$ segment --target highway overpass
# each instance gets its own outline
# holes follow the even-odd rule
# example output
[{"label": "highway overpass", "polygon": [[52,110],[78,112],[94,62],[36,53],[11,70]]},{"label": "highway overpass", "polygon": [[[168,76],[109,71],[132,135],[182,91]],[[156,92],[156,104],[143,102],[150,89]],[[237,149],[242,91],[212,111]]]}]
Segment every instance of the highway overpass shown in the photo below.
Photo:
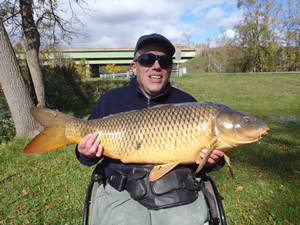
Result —
[{"label": "highway overpass", "polygon": [[[87,65],[87,69],[93,73],[97,73],[99,70],[99,66],[104,66],[108,64],[114,64],[118,65],[129,66],[133,59],[134,48],[65,48],[57,50],[62,56],[62,57],[71,59],[77,64],[83,62]],[[195,57],[202,49],[207,46],[199,44],[192,47],[188,45],[175,45],[176,51],[180,52],[181,57],[180,64],[190,59]],[[175,53],[174,58],[175,59]]]},{"label": "highway overpass", "polygon": [[[61,49],[57,49],[55,53],[41,54],[43,64],[52,64],[60,58],[69,59],[73,61],[77,64],[81,64],[83,63],[86,65],[87,71],[97,76],[99,75],[99,66],[105,66],[109,64],[113,64],[123,66],[129,66],[133,59],[134,48],[63,48]],[[176,52],[174,55],[174,63],[176,63],[178,58],[176,56],[179,51],[180,53],[180,58],[179,63],[183,63],[190,59],[191,59],[200,54],[208,46],[204,44],[196,44],[192,46],[185,44],[175,44]],[[17,57],[22,60],[25,60],[25,55],[21,53],[22,54],[17,54]]]}]

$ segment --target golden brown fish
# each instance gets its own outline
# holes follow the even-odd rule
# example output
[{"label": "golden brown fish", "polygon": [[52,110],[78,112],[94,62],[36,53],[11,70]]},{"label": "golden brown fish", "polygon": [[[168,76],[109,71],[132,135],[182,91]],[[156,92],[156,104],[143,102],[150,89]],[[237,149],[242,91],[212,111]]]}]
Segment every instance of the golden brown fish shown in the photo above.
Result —
[{"label": "golden brown fish", "polygon": [[[247,115],[236,111],[222,104],[214,103],[183,103],[181,104],[171,104],[161,105],[145,109],[132,111],[116,114],[100,119],[87,121],[78,119],[54,110],[38,108],[32,108],[31,111],[35,119],[46,128],[30,142],[24,150],[24,154],[31,154],[45,152],[67,145],[74,144],[78,144],[83,137],[90,133],[98,132],[104,149],[103,155],[115,159],[119,159],[124,163],[136,163],[155,164],[150,175],[150,180],[154,180],[158,179],[179,164],[190,164],[202,159],[199,154],[203,148],[210,149],[196,171],[198,173],[204,165],[214,149],[219,149],[225,152],[229,149],[239,145],[255,142],[265,136],[269,129],[267,125]],[[230,166],[228,157],[226,155],[225,160]]]}]

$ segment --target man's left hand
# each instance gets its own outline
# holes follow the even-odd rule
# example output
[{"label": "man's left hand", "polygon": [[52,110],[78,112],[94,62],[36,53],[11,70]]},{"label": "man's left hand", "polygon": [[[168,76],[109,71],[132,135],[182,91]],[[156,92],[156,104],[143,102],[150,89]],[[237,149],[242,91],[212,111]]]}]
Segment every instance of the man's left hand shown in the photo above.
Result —
[{"label": "man's left hand", "polygon": [[[212,166],[219,162],[224,155],[224,152],[223,152],[219,150],[214,150],[211,154],[206,163],[205,166],[208,167]],[[203,159],[207,153],[208,151],[208,149],[203,149],[200,154],[201,158]],[[201,162],[201,160],[196,161],[197,164],[200,164]]]}]

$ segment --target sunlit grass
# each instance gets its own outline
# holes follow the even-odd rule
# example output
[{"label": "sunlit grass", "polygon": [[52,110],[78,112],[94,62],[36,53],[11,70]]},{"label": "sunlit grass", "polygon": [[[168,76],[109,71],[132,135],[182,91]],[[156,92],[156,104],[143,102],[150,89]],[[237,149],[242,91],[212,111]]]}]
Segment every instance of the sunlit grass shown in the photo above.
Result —
[{"label": "sunlit grass", "polygon": [[300,220],[299,215],[300,192],[299,191],[299,157],[300,139],[299,126],[294,124],[287,125],[281,124],[276,124],[266,121],[271,128],[270,134],[258,143],[239,147],[231,152],[231,163],[236,176],[235,181],[231,178],[227,168],[224,168],[220,171],[211,174],[224,198],[223,202],[227,217],[230,223],[235,224],[299,224]]},{"label": "sunlit grass", "polygon": [[32,155],[25,155],[21,152],[28,140],[24,139],[15,139],[14,141],[0,146],[0,168],[1,172],[0,181],[1,179],[0,188],[1,192],[0,197],[0,224],[80,224],[81,220],[85,193],[92,169],[79,164],[74,153],[74,146],[65,147],[58,150],[42,154]]},{"label": "sunlit grass", "polygon": [[[299,188],[300,129],[299,124],[293,123],[281,124],[273,121],[273,115],[294,115],[299,122],[300,102],[300,75],[294,74],[248,74],[238,75],[199,75],[185,76],[181,78],[171,77],[182,88],[196,97],[198,101],[205,101],[220,102],[243,112],[260,116],[271,128],[269,135],[259,142],[237,148],[231,152],[231,163],[236,176],[236,180],[232,179],[226,166],[219,171],[210,174],[214,179],[222,196],[228,224],[300,224],[299,212],[300,194]],[[81,224],[85,192],[93,169],[82,165],[76,159],[73,146],[66,147],[46,153],[34,155],[24,155],[22,151],[28,139],[15,139],[8,143],[0,145],[0,224]],[[88,103],[81,109],[80,105],[69,114],[83,118],[87,117],[92,105]]]},{"label": "sunlit grass", "polygon": [[194,75],[188,75],[181,78],[172,75],[172,79],[181,86],[181,88],[194,96],[200,102],[204,101],[219,102],[227,105],[233,108],[250,114],[267,115],[273,116],[276,115],[288,115],[287,114],[300,117],[300,73],[296,74],[232,74],[212,75],[208,74]]}]

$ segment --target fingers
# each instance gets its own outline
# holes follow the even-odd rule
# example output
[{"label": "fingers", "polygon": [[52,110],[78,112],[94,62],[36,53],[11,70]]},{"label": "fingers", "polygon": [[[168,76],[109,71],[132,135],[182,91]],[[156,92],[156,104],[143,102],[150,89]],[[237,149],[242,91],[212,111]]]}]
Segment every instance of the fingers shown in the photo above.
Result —
[{"label": "fingers", "polygon": [[78,149],[79,153],[89,158],[99,157],[102,155],[103,149],[102,145],[100,145],[100,138],[98,138],[98,132],[94,132],[96,133],[86,135],[80,142],[78,145]]},{"label": "fingers", "polygon": [[96,155],[98,148],[98,147],[100,143],[100,139],[98,138],[96,137],[98,137],[98,133],[95,133],[91,135],[88,139],[86,143],[85,149],[92,155]]},{"label": "fingers", "polygon": [[[205,166],[211,166],[219,162],[220,159],[224,156],[224,152],[219,150],[214,150],[211,154],[206,163]],[[200,154],[201,158],[203,159],[207,153],[208,151],[207,149],[203,149]],[[196,161],[197,164],[200,164],[201,162],[201,160]]]},{"label": "fingers", "polygon": [[[98,147],[96,155],[96,157],[100,157],[102,155],[103,151],[103,146],[100,144]],[[99,140],[100,140],[100,139],[99,138]]]}]

